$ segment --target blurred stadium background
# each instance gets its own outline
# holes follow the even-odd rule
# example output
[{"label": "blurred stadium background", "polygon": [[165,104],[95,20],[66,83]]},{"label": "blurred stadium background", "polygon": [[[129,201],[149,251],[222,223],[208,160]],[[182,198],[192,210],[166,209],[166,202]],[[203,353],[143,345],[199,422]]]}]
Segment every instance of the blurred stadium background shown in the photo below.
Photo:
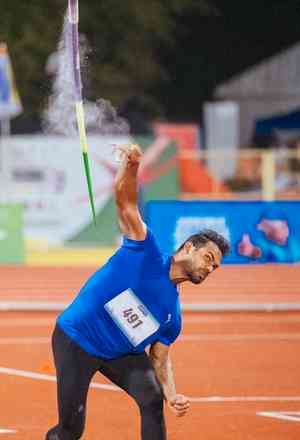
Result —
[{"label": "blurred stadium background", "polygon": [[[178,204],[169,205],[173,222],[168,238],[160,234],[161,245],[170,252],[191,231],[204,226],[215,227],[231,239],[235,251],[229,263],[294,262],[299,260],[297,209],[300,190],[300,113],[299,109],[300,35],[290,7],[261,8],[255,31],[243,26],[245,19],[242,13],[232,27],[225,21],[233,11],[232,6],[223,7],[216,2],[187,0],[147,6],[143,14],[132,1],[116,13],[111,5],[81,5],[81,49],[86,113],[97,213],[97,228],[92,225],[82,168],[69,79],[68,59],[61,35],[65,5],[62,1],[40,7],[37,14],[29,14],[37,6],[32,1],[19,19],[14,16],[15,2],[4,8],[6,14],[1,27],[0,68],[1,162],[0,166],[1,244],[1,263],[42,264],[79,264],[82,258],[96,265],[114,250],[119,241],[112,195],[112,181],[117,168],[112,145],[132,140],[141,143],[146,153],[140,178],[140,205],[145,217],[151,224],[161,208],[147,210],[148,201],[193,201],[191,211],[184,216],[177,211]],[[264,18],[268,18],[272,36],[264,36],[264,50],[257,46],[257,41],[262,37]],[[53,25],[37,44],[37,37],[41,28],[51,17]],[[275,31],[280,15],[281,25],[289,24],[283,35],[277,36]],[[211,201],[208,213],[201,208],[202,201]],[[224,200],[237,202],[222,210]],[[203,24],[200,30],[195,24],[195,15]],[[247,12],[253,17],[256,9],[254,4]],[[242,220],[244,230],[238,227],[236,220]],[[210,27],[209,39],[202,41]],[[232,63],[224,63],[228,54]],[[234,9],[237,18],[240,11],[238,7]]]}]

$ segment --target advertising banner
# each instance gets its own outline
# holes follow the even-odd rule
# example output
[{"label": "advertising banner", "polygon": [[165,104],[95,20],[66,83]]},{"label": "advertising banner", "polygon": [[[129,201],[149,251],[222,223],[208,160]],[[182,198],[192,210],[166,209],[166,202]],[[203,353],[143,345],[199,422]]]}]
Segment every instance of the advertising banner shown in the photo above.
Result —
[{"label": "advertising banner", "polygon": [[8,205],[0,205],[0,264],[18,264],[23,263],[25,254],[24,250],[23,229],[23,208],[19,205]]},{"label": "advertising banner", "polygon": [[[179,193],[177,179],[176,152],[177,148],[174,142],[163,136],[159,137],[139,137],[134,139],[141,147],[144,152],[142,161],[140,165],[138,177],[139,195],[139,206],[142,217],[144,212],[144,207],[148,200],[172,200],[177,198]],[[117,221],[117,215],[114,196],[111,192],[111,194],[97,218],[97,228],[91,223],[70,239],[72,243],[95,243],[106,246],[116,245],[120,240],[120,232]],[[111,169],[113,176],[117,171],[117,163]],[[98,231],[97,235],[94,231]]]},{"label": "advertising banner", "polygon": [[6,45],[4,43],[0,43],[0,119],[8,119],[21,113],[22,107],[18,92],[15,84],[14,77],[11,64]]},{"label": "advertising banner", "polygon": [[[89,204],[87,188],[78,138],[59,136],[33,135],[29,136],[11,136],[3,141],[6,161],[3,169],[8,179],[0,178],[0,202],[19,203],[24,206],[24,231],[26,239],[51,245],[61,245],[67,242],[111,246],[117,244],[120,233],[118,228],[113,191],[113,184],[119,165],[116,159],[115,146],[130,142],[129,137],[93,135],[89,136],[89,151],[97,220],[97,226],[94,225]],[[175,199],[178,195],[176,156],[176,145],[164,137],[137,139],[144,151],[139,176],[139,198],[141,212],[146,201],[150,199]]]},{"label": "advertising banner", "polygon": [[176,141],[178,157],[177,163],[179,176],[180,190],[182,194],[205,194],[213,192],[217,184],[220,191],[229,191],[222,183],[217,181],[209,172],[201,159],[200,161],[202,148],[201,141],[201,127],[195,124],[158,123],[154,125],[154,129],[157,136],[166,137],[171,140]]},{"label": "advertising banner", "polygon": [[[39,136],[15,136],[5,140],[5,144],[7,161],[6,165],[9,170],[9,182],[5,189],[6,199],[10,202],[21,203],[24,207],[24,213],[25,233],[26,237],[35,240],[45,240],[50,244],[61,244],[75,236],[84,228],[92,222],[92,218],[80,149],[77,138],[68,138],[61,136]],[[98,215],[107,201],[111,196],[116,164],[113,145],[127,143],[129,138],[94,136],[89,136],[90,150],[90,160],[96,211]]]},{"label": "advertising banner", "polygon": [[161,201],[159,202],[150,202],[147,206],[147,223],[154,233],[163,251],[167,253],[173,253],[190,235],[195,234],[205,228],[217,231],[230,241],[232,249],[231,253],[224,259],[225,263],[233,264],[262,263],[289,263],[300,262],[300,202],[240,202],[233,201],[227,202]]}]

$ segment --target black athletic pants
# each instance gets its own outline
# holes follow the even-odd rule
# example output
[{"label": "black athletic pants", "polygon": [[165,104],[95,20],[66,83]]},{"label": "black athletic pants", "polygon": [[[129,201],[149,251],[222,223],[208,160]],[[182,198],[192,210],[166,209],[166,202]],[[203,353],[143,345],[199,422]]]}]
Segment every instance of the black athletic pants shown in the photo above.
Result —
[{"label": "black athletic pants", "polygon": [[[134,398],[139,408],[141,417],[141,440],[166,440],[166,433],[163,412],[163,395],[150,361],[146,353],[127,356],[109,361],[89,355],[67,336],[57,325],[52,336],[53,351],[57,375],[57,391],[59,418],[59,423],[47,433],[46,440],[79,440],[84,431],[87,395],[89,386],[92,378],[96,372],[100,372]],[[101,424],[99,424],[99,438],[101,438]]]}]

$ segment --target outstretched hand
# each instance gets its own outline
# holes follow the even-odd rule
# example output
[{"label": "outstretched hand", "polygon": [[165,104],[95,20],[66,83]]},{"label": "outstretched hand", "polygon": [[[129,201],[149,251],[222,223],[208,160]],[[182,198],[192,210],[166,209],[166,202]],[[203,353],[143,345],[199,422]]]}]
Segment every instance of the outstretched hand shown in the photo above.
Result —
[{"label": "outstretched hand", "polygon": [[142,151],[138,144],[128,144],[126,145],[121,145],[116,147],[116,151],[119,157],[121,163],[122,162],[131,165],[138,164],[140,163],[142,155]]},{"label": "outstretched hand", "polygon": [[188,398],[188,397],[185,396],[180,394],[177,394],[172,400],[168,401],[168,404],[171,410],[174,412],[177,417],[181,417],[185,415],[187,412],[190,406],[190,402]]}]

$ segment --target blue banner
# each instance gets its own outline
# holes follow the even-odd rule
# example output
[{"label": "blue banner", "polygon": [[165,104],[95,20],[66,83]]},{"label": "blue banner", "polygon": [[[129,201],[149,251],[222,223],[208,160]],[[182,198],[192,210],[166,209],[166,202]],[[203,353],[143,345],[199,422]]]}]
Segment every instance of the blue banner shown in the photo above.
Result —
[{"label": "blue banner", "polygon": [[19,95],[15,84],[14,77],[10,60],[7,49],[6,44],[0,42],[0,118],[7,119],[17,115],[22,112],[22,107]]},{"label": "blue banner", "polygon": [[231,253],[223,261],[228,264],[267,263],[291,263],[300,261],[300,202],[246,202],[233,201],[223,202],[169,201],[159,201],[155,202],[149,202],[146,209],[147,223],[154,233],[162,250],[167,253],[172,253],[191,235],[197,233],[203,229],[212,229],[220,233],[230,241],[232,249]]}]

